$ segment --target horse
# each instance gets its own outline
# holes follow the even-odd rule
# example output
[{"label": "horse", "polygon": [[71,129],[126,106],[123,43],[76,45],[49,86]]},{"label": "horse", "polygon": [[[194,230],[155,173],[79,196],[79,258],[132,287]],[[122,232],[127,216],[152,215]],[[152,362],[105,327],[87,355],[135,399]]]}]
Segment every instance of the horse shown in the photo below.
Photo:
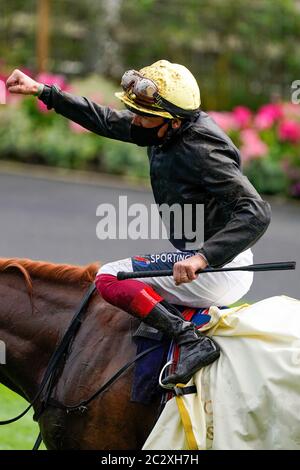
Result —
[{"label": "horse", "polygon": [[[0,365],[0,382],[30,402],[37,393],[49,361],[72,319],[75,311],[89,286],[93,283],[99,266],[96,262],[85,266],[77,266],[14,258],[0,258],[0,339],[6,346],[6,365]],[[126,372],[106,390],[90,403],[85,413],[69,413],[64,409],[53,406],[48,406],[38,420],[42,438],[48,450],[132,450],[141,449],[157,419],[159,407],[159,397],[149,405],[130,402],[133,373],[131,369]],[[70,347],[67,355],[54,380],[51,396],[60,403],[72,406],[88,398],[126,363],[136,356],[136,346],[132,337],[139,324],[138,320],[104,301],[100,295],[94,294],[89,302],[82,325]],[[36,413],[40,403],[33,404]]]}]

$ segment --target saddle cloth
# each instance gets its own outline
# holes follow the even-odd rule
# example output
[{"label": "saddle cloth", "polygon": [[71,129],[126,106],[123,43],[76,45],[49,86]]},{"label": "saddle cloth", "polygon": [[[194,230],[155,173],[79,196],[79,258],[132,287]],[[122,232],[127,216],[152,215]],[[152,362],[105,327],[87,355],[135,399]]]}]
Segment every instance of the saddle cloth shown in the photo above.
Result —
[{"label": "saddle cloth", "polygon": [[197,393],[174,397],[167,402],[156,424],[144,445],[143,450],[205,450],[300,450],[300,428],[299,424],[300,402],[300,301],[283,295],[268,298],[250,305],[244,305],[220,311],[217,307],[210,307],[211,320],[204,328],[219,344],[222,352],[220,358],[209,366],[198,371],[187,385],[196,384]]}]

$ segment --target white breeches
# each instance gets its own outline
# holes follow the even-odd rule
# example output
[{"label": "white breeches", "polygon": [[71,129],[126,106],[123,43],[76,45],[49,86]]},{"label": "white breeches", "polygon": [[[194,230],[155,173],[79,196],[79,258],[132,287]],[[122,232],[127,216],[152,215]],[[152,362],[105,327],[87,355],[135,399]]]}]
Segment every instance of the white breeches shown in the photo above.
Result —
[{"label": "white breeches", "polygon": [[[172,276],[160,277],[141,278],[140,280],[149,285],[166,300],[171,303],[191,307],[209,307],[213,305],[220,306],[228,306],[236,302],[244,296],[249,290],[253,281],[253,272],[241,271],[235,271],[231,272],[226,272],[206,273],[198,275],[196,280],[176,286]],[[128,258],[105,264],[100,269],[98,274],[106,274],[117,275],[118,271],[123,271],[130,272],[134,271],[133,267],[132,258]],[[223,267],[235,267],[253,264],[253,255],[251,249],[247,249],[234,258],[231,262]]]}]

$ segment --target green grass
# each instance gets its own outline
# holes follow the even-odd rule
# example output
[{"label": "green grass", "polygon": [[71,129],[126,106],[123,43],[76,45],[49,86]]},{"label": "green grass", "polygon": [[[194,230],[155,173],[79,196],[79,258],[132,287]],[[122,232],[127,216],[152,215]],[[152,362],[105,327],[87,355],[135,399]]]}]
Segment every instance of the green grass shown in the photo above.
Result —
[{"label": "green grass", "polygon": [[[0,426],[0,450],[28,450],[32,449],[39,431],[38,425],[32,420],[33,413],[31,410],[25,416],[15,423],[2,426]],[[24,399],[12,392],[2,385],[0,385],[0,420],[10,419],[22,412],[29,404]],[[41,449],[45,448],[42,444]]]}]

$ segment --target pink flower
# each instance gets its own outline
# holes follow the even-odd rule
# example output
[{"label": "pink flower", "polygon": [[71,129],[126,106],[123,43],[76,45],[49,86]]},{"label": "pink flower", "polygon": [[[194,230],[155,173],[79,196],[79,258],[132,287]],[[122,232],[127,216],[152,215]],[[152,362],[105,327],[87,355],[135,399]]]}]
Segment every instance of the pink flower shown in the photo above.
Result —
[{"label": "pink flower", "polygon": [[240,134],[241,142],[242,144],[240,148],[243,160],[247,161],[253,158],[262,157],[266,156],[269,150],[267,145],[261,139],[259,135],[255,130],[251,129],[243,129]]},{"label": "pink flower", "polygon": [[288,157],[285,157],[282,162],[281,164],[281,168],[282,168],[284,172],[291,181],[300,181],[300,167],[297,167],[292,164],[289,160]]},{"label": "pink flower", "polygon": [[282,108],[284,117],[290,119],[300,119],[300,105],[298,104],[288,103],[284,103]]},{"label": "pink flower", "polygon": [[52,85],[57,84],[62,90],[66,90],[68,87],[65,81],[64,75],[45,73],[47,72],[43,72],[43,73],[38,74],[36,78],[37,81],[48,85]]},{"label": "pink flower", "polygon": [[234,113],[226,112],[220,112],[213,111],[209,112],[209,114],[212,119],[226,132],[233,131],[231,130],[236,130],[238,127],[238,125],[233,114]]},{"label": "pink flower", "polygon": [[7,91],[5,85],[5,81],[0,78],[0,105],[5,104],[6,102]]},{"label": "pink flower", "polygon": [[89,132],[89,131],[77,123],[72,121],[70,121],[69,124],[70,129],[74,132],[76,133],[80,133]]},{"label": "pink flower", "polygon": [[240,128],[244,128],[249,126],[251,122],[252,116],[250,109],[244,106],[238,106],[233,109],[233,116],[236,122]]},{"label": "pink flower", "polygon": [[300,182],[296,182],[298,183],[293,184],[290,189],[290,192],[292,196],[296,197],[300,197]]},{"label": "pink flower", "polygon": [[[69,91],[72,89],[71,88],[65,81],[64,75],[52,74],[44,72],[39,74],[38,74],[36,78],[36,81],[50,86],[55,84],[56,85],[63,91]],[[38,107],[41,112],[47,112],[47,108],[41,100],[38,100]]]},{"label": "pink flower", "polygon": [[280,123],[278,131],[279,137],[282,141],[287,141],[295,144],[296,143],[300,142],[300,123],[290,120],[286,120],[281,123]]},{"label": "pink flower", "polygon": [[6,83],[7,77],[3,75],[0,72],[0,104],[4,104],[6,103],[8,98],[8,94],[5,83]]},{"label": "pink flower", "polygon": [[271,128],[276,121],[282,118],[283,114],[282,109],[282,105],[277,103],[274,104],[272,103],[264,105],[260,108],[255,118],[254,123],[255,127],[260,130],[268,129]]}]

